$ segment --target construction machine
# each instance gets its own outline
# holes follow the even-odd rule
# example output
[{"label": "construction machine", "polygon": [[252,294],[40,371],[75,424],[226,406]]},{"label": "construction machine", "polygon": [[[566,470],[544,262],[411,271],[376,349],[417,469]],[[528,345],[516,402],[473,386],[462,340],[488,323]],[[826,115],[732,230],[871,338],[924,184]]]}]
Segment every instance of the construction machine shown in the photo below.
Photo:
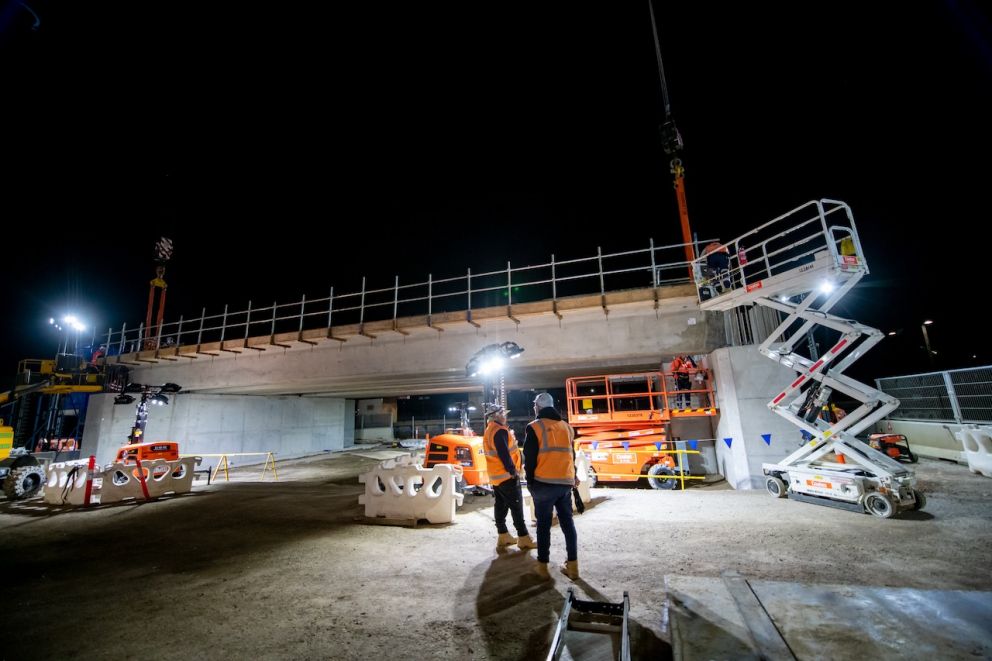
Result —
[{"label": "construction machine", "polygon": [[568,422],[576,431],[575,450],[586,454],[590,463],[589,475],[593,486],[598,482],[628,482],[646,479],[648,485],[655,489],[671,489],[678,483],[677,478],[690,472],[682,453],[677,452],[671,432],[671,421],[682,418],[713,417],[718,415],[708,369],[693,369],[691,382],[697,386],[689,390],[679,390],[675,375],[670,371],[630,373],[568,378],[566,384]]},{"label": "construction machine", "polygon": [[[0,484],[8,499],[23,499],[35,495],[45,483],[45,466],[65,451],[75,451],[76,439],[58,439],[64,426],[65,402],[68,396],[79,394],[86,395],[103,392],[121,392],[128,382],[128,368],[122,365],[104,366],[86,362],[81,356],[74,354],[60,354],[54,359],[28,359],[20,361],[13,390],[0,394],[0,407],[9,411],[9,427],[0,422]],[[82,416],[81,411],[75,411],[77,419]],[[80,425],[77,420],[77,437]]]},{"label": "construction machine", "polygon": [[[758,348],[761,354],[798,373],[767,406],[808,435],[808,441],[779,462],[762,464],[769,494],[889,518],[903,511],[922,509],[926,500],[916,488],[914,471],[855,437],[898,407],[898,400],[843,373],[885,336],[879,330],[831,313],[831,309],[869,272],[850,207],[841,201],[825,199],[810,201],[726,243],[730,257],[729,285],[718,292],[701,293],[710,286],[700,268],[696,269],[701,310],[727,311],[744,306],[758,305],[781,313],[781,323]],[[802,355],[809,332],[818,326],[837,335],[837,340],[821,357]],[[842,417],[818,415],[835,391],[862,404]]]},{"label": "construction machine", "polygon": [[445,429],[444,433],[428,439],[423,467],[430,468],[439,464],[452,464],[462,467],[462,476],[457,484],[460,490],[470,487],[474,489],[482,489],[489,485],[489,481],[482,437],[475,434],[469,419],[469,408],[467,404],[460,407],[460,427]]}]

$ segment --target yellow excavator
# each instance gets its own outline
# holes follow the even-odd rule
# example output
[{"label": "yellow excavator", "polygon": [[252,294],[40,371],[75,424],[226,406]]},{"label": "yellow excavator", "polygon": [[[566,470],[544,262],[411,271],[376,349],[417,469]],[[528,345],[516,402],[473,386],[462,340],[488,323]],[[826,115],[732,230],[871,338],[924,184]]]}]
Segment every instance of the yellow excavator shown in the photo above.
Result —
[{"label": "yellow excavator", "polygon": [[58,434],[64,396],[79,393],[121,392],[128,383],[128,367],[121,365],[101,365],[87,362],[80,356],[73,354],[60,354],[54,360],[38,359],[20,360],[14,388],[0,394],[0,410],[10,409],[5,420],[0,418],[0,487],[8,499],[23,499],[33,496],[45,483],[45,460],[36,455],[37,437],[42,436],[49,440]]}]

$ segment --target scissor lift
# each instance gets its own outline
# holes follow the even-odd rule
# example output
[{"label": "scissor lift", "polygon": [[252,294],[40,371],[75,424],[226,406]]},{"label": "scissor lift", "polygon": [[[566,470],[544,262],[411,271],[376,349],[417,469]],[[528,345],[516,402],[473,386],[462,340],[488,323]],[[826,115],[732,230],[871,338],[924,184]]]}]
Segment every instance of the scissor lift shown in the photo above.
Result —
[{"label": "scissor lift", "polygon": [[[786,318],[758,348],[762,354],[799,373],[767,406],[813,437],[781,462],[763,465],[767,491],[774,496],[827,505],[888,518],[901,511],[921,509],[926,501],[916,489],[914,472],[855,437],[898,407],[899,401],[842,373],[884,337],[880,330],[830,314],[830,310],[869,272],[850,208],[843,202],[826,199],[807,203],[725,244],[731,256],[729,270],[718,274],[705,267],[705,256],[693,263],[701,309],[726,311],[741,306],[756,304],[780,311]],[[819,410],[835,389],[862,404],[836,423],[819,420],[808,412]],[[821,357],[806,357],[796,351],[817,324],[839,332],[839,340]]]}]

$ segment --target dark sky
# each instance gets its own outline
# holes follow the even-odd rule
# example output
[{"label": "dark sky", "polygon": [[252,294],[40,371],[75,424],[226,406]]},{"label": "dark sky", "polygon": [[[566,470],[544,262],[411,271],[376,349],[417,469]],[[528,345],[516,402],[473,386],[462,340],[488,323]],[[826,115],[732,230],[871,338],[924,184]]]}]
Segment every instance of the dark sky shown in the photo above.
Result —
[{"label": "dark sky", "polygon": [[[417,279],[547,260],[549,255],[575,257],[680,239],[677,206],[657,132],[662,109],[646,2],[550,7],[417,3],[320,4],[101,3],[25,0],[42,20],[39,29],[18,2],[0,2],[3,140],[4,318],[0,367],[12,376],[17,358],[51,356],[56,341],[46,319],[72,308],[103,329],[144,317],[153,243],[163,232],[176,242],[169,269],[168,319],[246,303],[357,289],[362,274],[381,287],[395,275]],[[992,232],[985,198],[992,151],[992,29],[975,2],[782,4],[739,3],[729,8],[687,2],[658,8],[659,28],[675,118],[684,137],[689,212],[697,234],[726,240],[810,199],[830,197],[852,205],[872,271],[840,312],[903,335],[883,342],[865,368],[878,376],[926,369],[919,323],[932,317],[931,338],[942,368],[992,362],[986,333],[975,320],[987,297],[986,253]]]}]

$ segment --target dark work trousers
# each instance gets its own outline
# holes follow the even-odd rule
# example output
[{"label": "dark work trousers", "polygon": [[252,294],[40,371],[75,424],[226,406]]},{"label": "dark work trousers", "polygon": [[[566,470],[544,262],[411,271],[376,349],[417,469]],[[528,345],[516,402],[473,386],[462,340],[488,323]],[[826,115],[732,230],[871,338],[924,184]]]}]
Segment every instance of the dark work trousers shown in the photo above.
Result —
[{"label": "dark work trousers", "polygon": [[550,543],[553,512],[557,512],[560,527],[565,537],[567,560],[572,561],[577,560],[577,535],[572,512],[572,486],[546,483],[535,480],[527,484],[534,501],[537,527],[538,562],[549,563]]},{"label": "dark work trousers", "polygon": [[509,510],[518,536],[525,536],[529,534],[523,514],[523,506],[520,486],[518,478],[511,478],[494,487],[495,503],[494,516],[498,534],[507,533],[506,517]]},{"label": "dark work trousers", "polygon": [[[689,390],[692,388],[691,377],[687,374],[676,373],[676,389],[680,391],[685,390]],[[687,392],[683,393],[679,392],[676,396],[676,406],[680,408],[691,408],[691,394]]]}]

